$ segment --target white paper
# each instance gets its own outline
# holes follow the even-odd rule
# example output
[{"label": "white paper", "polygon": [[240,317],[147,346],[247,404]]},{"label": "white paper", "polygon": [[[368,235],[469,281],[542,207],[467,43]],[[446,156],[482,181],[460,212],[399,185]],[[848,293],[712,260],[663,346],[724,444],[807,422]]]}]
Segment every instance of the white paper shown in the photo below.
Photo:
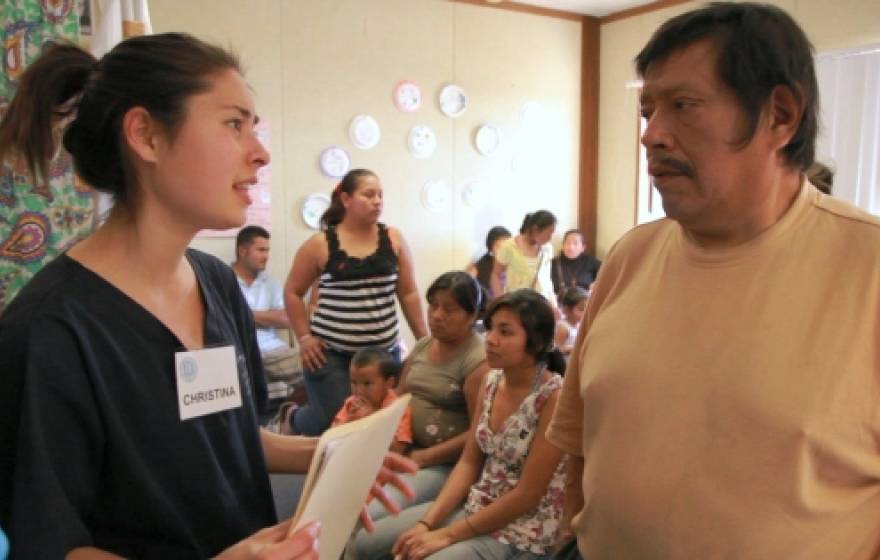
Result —
[{"label": "white paper", "polygon": [[361,510],[384,460],[400,421],[409,403],[410,395],[404,395],[389,406],[362,419],[332,428],[321,436],[304,485],[302,498],[295,514],[292,532],[312,521],[320,521],[319,558],[338,559],[354,528]]}]

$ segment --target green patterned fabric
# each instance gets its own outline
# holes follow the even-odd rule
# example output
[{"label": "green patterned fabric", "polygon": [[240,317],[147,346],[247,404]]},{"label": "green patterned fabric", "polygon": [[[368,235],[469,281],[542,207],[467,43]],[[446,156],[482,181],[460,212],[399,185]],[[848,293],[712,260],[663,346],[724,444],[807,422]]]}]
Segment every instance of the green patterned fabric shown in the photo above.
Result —
[{"label": "green patterned fabric", "polygon": [[[22,162],[8,162],[0,167],[0,313],[20,289],[44,264],[92,231],[95,214],[96,197],[91,190],[75,182],[70,156],[62,150],[51,163],[48,184],[38,184],[28,175]],[[34,60],[48,41],[62,39],[77,43],[80,38],[80,0],[1,0],[0,5],[0,43],[4,50],[3,74],[0,78],[0,112],[4,112],[14,93],[21,70]]]}]

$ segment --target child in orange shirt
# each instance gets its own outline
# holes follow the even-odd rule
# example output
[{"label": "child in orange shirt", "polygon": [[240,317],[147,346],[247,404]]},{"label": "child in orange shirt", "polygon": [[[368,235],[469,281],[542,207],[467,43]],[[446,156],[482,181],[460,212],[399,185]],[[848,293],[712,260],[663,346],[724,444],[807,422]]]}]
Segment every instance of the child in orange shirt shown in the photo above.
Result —
[{"label": "child in orange shirt", "polygon": [[[334,426],[363,418],[380,409],[388,406],[398,398],[393,390],[400,376],[401,367],[386,350],[376,347],[367,347],[356,352],[351,361],[349,370],[352,395],[346,399],[331,425]],[[390,448],[394,452],[403,453],[412,442],[411,412],[408,407],[401,420]]]}]

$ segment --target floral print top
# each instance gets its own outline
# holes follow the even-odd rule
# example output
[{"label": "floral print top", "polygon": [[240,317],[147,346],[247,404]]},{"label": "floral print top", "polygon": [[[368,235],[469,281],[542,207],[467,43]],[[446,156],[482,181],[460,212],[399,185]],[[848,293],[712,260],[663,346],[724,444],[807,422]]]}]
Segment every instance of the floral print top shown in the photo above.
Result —
[{"label": "floral print top", "polygon": [[[499,497],[511,491],[518,483],[535,434],[541,412],[549,397],[562,386],[562,378],[556,374],[525,398],[517,410],[506,419],[498,432],[493,432],[489,425],[489,418],[496,393],[503,375],[501,370],[492,370],[487,377],[487,391],[476,430],[477,443],[486,457],[480,479],[471,487],[465,507],[466,513],[470,515],[491,504]],[[565,459],[558,466],[537,508],[524,514],[499,531],[494,532],[492,536],[502,542],[535,554],[549,554],[556,544],[564,499],[565,473]]]}]

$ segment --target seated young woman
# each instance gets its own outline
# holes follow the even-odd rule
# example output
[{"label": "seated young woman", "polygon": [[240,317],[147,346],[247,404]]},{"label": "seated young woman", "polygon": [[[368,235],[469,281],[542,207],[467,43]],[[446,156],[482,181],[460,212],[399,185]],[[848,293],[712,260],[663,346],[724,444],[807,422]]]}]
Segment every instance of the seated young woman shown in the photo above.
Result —
[{"label": "seated young woman", "polygon": [[545,367],[544,359],[553,342],[555,317],[547,300],[532,290],[523,289],[505,294],[492,302],[486,313],[486,355],[490,370],[480,391],[478,403],[463,453],[435,501],[409,507],[397,517],[387,517],[379,521],[373,534],[360,531],[349,545],[348,556],[363,560],[383,558],[418,559],[502,558],[535,559],[549,557],[556,544],[564,497],[565,473],[561,452],[546,441],[544,434],[555,407],[562,378]]},{"label": "seated young woman", "polygon": [[[398,390],[400,394],[411,393],[412,431],[413,445],[408,454],[420,467],[420,472],[408,479],[416,491],[410,506],[432,500],[436,497],[464,448],[471,417],[477,401],[478,392],[488,368],[482,338],[473,328],[482,305],[482,292],[477,281],[467,273],[460,271],[450,271],[439,276],[427,290],[429,335],[417,342],[405,363]],[[378,500],[371,503],[370,512],[377,520],[388,513]],[[388,493],[400,500],[404,499],[395,488],[387,488]]]}]

